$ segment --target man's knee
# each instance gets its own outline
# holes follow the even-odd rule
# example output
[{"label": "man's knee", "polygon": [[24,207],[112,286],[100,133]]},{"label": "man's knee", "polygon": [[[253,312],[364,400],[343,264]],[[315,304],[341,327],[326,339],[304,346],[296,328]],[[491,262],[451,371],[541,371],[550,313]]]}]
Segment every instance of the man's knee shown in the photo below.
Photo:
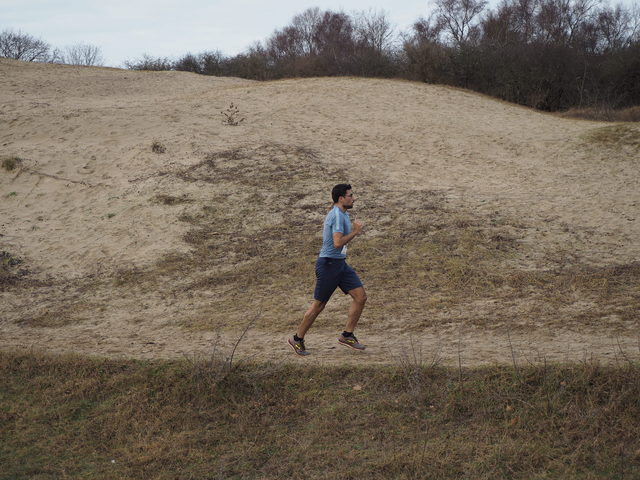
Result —
[{"label": "man's knee", "polygon": [[363,292],[361,296],[361,297],[360,301],[363,306],[366,302],[368,297],[367,296],[366,292]]},{"label": "man's knee", "polygon": [[355,302],[361,305],[365,304],[368,298],[364,288],[360,287],[349,292]]},{"label": "man's knee", "polygon": [[315,301],[314,301],[311,307],[312,310],[317,314],[321,313],[324,309],[326,305],[326,302],[321,302],[317,300]]}]

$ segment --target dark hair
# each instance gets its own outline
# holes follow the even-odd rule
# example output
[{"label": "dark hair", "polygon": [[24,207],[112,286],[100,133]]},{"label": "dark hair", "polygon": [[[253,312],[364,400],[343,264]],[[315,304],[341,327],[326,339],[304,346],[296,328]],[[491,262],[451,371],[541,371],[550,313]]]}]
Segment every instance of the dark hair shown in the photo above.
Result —
[{"label": "dark hair", "polygon": [[340,196],[346,196],[347,191],[352,189],[351,185],[349,184],[338,184],[333,187],[332,192],[332,198],[334,203],[337,203]]}]

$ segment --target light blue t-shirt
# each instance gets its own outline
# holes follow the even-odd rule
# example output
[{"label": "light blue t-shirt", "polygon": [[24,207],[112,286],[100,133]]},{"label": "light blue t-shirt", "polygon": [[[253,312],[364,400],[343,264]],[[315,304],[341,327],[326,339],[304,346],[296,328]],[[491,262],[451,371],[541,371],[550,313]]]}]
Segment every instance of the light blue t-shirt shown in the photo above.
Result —
[{"label": "light blue t-shirt", "polygon": [[340,249],[335,249],[333,242],[333,233],[339,232],[347,236],[351,231],[351,224],[348,212],[344,212],[337,206],[335,206],[326,216],[323,229],[323,243],[318,257],[323,257],[341,259],[345,259],[347,252],[347,244]]}]

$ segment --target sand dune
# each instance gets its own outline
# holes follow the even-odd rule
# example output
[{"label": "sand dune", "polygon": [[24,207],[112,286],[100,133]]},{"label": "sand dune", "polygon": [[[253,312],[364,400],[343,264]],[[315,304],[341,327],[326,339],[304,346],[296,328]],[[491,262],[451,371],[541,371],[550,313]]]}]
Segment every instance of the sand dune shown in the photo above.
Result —
[{"label": "sand dune", "polygon": [[[40,348],[103,355],[172,357],[207,352],[218,334],[230,346],[244,320],[260,310],[261,319],[245,341],[241,355],[289,360],[283,341],[311,297],[311,268],[287,282],[287,272],[275,273],[278,282],[273,292],[249,280],[192,288],[189,271],[126,283],[122,272],[146,271],[170,256],[188,255],[196,248],[184,238],[200,214],[216,208],[217,244],[208,247],[220,259],[199,274],[202,279],[237,269],[265,255],[277,263],[293,244],[293,254],[306,253],[305,265],[312,263],[331,185],[348,179],[360,195],[355,212],[365,222],[371,243],[399,233],[397,221],[415,222],[425,219],[423,199],[430,194],[446,205],[446,215],[471,215],[480,227],[493,218],[502,235],[511,234],[519,247],[497,261],[513,272],[559,271],[568,263],[584,269],[635,268],[640,257],[640,179],[640,125],[610,124],[563,119],[453,88],[401,81],[348,78],[297,79],[263,83],[174,72],[143,72],[24,63],[0,59],[0,155],[23,160],[14,171],[0,170],[0,249],[22,260],[15,282],[0,291],[0,348]],[[640,354],[638,317],[628,312],[639,301],[638,278],[634,272],[626,286],[634,297],[606,305],[589,293],[579,294],[559,310],[547,305],[536,322],[539,296],[481,297],[439,309],[429,295],[421,299],[411,293],[413,282],[385,296],[408,302],[412,313],[383,314],[370,294],[370,322],[363,318],[362,335],[372,347],[366,357],[335,352],[331,332],[339,329],[346,302],[339,297],[314,331],[318,351],[312,362],[391,362],[407,339],[396,332],[409,330],[430,356],[439,351],[445,362],[458,362],[460,344],[467,364],[510,361],[514,343],[528,359],[580,360],[591,355],[608,360]],[[233,251],[234,236],[263,235],[273,224],[282,227],[282,241],[275,234],[268,249]],[[237,127],[222,124],[220,112],[237,103],[244,121]],[[261,293],[292,301],[284,310],[261,303]],[[416,239],[408,247],[397,241],[391,254],[411,258]],[[437,324],[415,322],[422,303]],[[489,321],[479,325],[464,321],[478,312]],[[202,318],[230,318],[219,329]],[[376,255],[362,244],[355,259]],[[581,321],[597,303],[597,320]],[[385,289],[371,275],[371,293]],[[164,154],[152,151],[154,141],[166,148]],[[294,211],[300,224],[289,223]]]}]

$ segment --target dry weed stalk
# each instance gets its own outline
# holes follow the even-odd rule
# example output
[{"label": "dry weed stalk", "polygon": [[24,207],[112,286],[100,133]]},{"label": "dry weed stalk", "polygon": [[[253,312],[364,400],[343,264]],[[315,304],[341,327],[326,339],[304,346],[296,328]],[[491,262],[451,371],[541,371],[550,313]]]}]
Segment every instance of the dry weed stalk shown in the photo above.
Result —
[{"label": "dry weed stalk", "polygon": [[246,119],[244,117],[238,118],[239,114],[239,110],[237,106],[232,102],[226,111],[221,111],[221,115],[223,116],[222,122],[224,125],[237,126]]},{"label": "dry weed stalk", "polygon": [[238,363],[234,364],[234,358],[237,350],[240,344],[248,332],[255,324],[261,316],[261,309],[246,325],[227,356],[220,350],[221,332],[220,334],[221,326],[218,326],[215,339],[212,350],[208,358],[203,359],[196,355],[186,358],[191,365],[194,377],[204,379],[208,381],[213,385],[217,385],[226,380],[231,373],[238,367]]},{"label": "dry weed stalk", "polygon": [[509,329],[507,329],[507,335],[511,354],[515,375],[516,373],[516,377],[521,383],[521,378],[520,369],[517,360],[516,354],[513,345]]},{"label": "dry weed stalk", "polygon": [[409,348],[405,348],[399,358],[399,364],[408,386],[412,393],[417,397],[419,397],[425,385],[427,372],[437,367],[441,361],[441,356],[442,346],[439,340],[434,351],[428,360],[422,350],[422,345],[417,346],[414,341],[413,337],[410,337]]}]

